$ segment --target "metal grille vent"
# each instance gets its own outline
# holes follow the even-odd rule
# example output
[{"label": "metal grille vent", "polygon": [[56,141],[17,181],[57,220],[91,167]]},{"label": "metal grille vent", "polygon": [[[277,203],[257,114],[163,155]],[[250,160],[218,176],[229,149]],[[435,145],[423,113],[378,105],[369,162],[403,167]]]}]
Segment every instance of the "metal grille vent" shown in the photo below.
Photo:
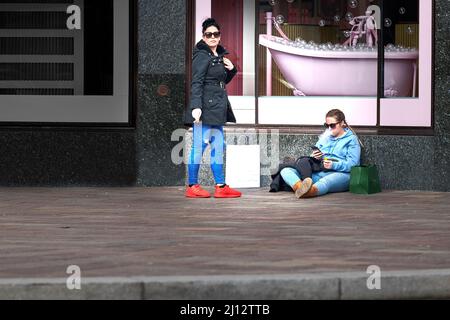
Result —
[{"label": "metal grille vent", "polygon": [[84,0],[33,0],[11,1],[0,0],[0,94],[5,95],[83,95],[84,56],[83,30],[71,30],[67,29],[66,23],[69,16],[66,12],[68,6],[73,4],[77,5],[83,10]]}]

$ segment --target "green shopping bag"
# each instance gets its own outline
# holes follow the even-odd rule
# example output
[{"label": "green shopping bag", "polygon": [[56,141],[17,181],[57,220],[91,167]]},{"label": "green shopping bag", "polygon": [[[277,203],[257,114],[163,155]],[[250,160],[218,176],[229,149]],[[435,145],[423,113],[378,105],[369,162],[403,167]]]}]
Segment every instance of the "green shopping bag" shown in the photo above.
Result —
[{"label": "green shopping bag", "polygon": [[352,168],[351,172],[350,185],[350,192],[357,194],[372,194],[381,192],[381,190],[378,172],[376,165],[360,165]]}]

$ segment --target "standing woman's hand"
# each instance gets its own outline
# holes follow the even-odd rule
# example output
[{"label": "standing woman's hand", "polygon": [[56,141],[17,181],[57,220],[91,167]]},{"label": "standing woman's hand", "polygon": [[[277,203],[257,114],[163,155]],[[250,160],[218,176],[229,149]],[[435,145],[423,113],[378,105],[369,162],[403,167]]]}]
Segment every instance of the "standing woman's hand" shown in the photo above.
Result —
[{"label": "standing woman's hand", "polygon": [[223,59],[225,68],[231,71],[232,70],[234,69],[234,65],[233,64],[229,59],[224,57]]},{"label": "standing woman's hand", "polygon": [[199,108],[197,108],[192,111],[192,116],[194,119],[194,123],[196,124],[200,123],[200,119],[202,114],[202,110]]}]

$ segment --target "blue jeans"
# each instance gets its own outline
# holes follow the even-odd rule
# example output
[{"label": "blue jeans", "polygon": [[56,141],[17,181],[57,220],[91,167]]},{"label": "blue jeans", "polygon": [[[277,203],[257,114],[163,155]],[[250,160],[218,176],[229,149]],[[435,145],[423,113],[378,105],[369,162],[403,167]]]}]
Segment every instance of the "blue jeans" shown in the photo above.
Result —
[{"label": "blue jeans", "polygon": [[[314,184],[318,189],[318,195],[320,196],[329,193],[344,192],[349,190],[350,180],[350,173],[337,172],[333,171],[321,171],[313,173],[312,178]],[[281,175],[283,179],[286,183],[292,187],[300,180],[301,180],[299,172],[293,168],[286,168],[281,171]]]},{"label": "blue jeans", "polygon": [[223,161],[225,145],[223,131],[223,126],[213,126],[200,123],[201,124],[194,124],[193,129],[193,143],[188,163],[189,185],[193,185],[198,184],[198,177],[201,161],[205,150],[210,143],[211,146],[211,169],[215,178],[216,184],[225,184],[225,179],[223,169]]}]

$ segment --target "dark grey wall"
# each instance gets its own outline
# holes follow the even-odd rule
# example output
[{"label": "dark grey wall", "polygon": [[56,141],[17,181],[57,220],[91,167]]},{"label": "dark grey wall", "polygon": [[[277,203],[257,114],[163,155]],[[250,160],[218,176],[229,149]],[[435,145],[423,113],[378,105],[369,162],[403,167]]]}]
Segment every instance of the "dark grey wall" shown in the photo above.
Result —
[{"label": "dark grey wall", "polygon": [[450,57],[449,53],[450,47],[450,1],[442,0],[436,0],[435,31],[435,75],[434,79],[435,89],[435,99],[434,103],[435,113],[435,125],[434,152],[431,156],[433,157],[433,173],[434,180],[432,189],[450,191],[450,158],[450,76]]},{"label": "dark grey wall", "polygon": [[[137,146],[138,172],[138,186],[184,185],[184,167],[172,164],[171,157],[172,147],[177,143],[171,141],[172,132],[179,128],[183,128],[182,118],[185,102],[185,61],[186,5],[184,0],[167,1],[149,0],[140,0],[139,5],[139,32],[138,36],[139,50],[139,88]],[[162,95],[157,92],[161,85],[168,89],[167,95]]]},{"label": "dark grey wall", "polygon": [[[170,141],[172,131],[181,125],[181,116],[184,105],[185,65],[185,29],[186,21],[185,0],[180,0],[167,2],[143,0],[138,0],[138,49],[139,71],[138,78],[137,129],[114,130],[94,129],[65,129],[61,130],[36,128],[24,129],[0,128],[0,152],[2,156],[0,163],[0,186],[120,186],[175,185],[184,183],[184,168],[172,165],[170,156],[173,143]],[[160,85],[166,85],[170,92],[165,96],[158,95],[157,90]]]},{"label": "dark grey wall", "polygon": [[[177,142],[171,142],[171,133],[178,128],[183,128],[181,120],[185,102],[185,45],[186,12],[184,0],[165,1],[149,0],[138,0],[139,47],[138,52],[139,67],[138,84],[138,114],[136,130],[42,130],[0,129],[0,150],[2,157],[0,164],[0,186],[113,186],[136,185],[141,186],[184,185],[185,169],[183,165],[173,165],[171,159],[171,149]],[[368,161],[379,165],[383,187],[387,189],[450,190],[449,160],[450,156],[450,56],[448,52],[450,45],[450,1],[436,0],[435,67],[435,136],[430,137],[412,136],[365,136],[361,138],[366,145],[364,158]],[[282,157],[308,144],[315,137],[304,135],[283,135],[280,139],[280,152]],[[159,94],[158,89],[162,85],[169,89],[166,95]],[[267,177],[262,181],[267,185]]]},{"label": "dark grey wall", "polygon": [[96,130],[92,131],[78,130],[64,130],[58,131],[54,130],[12,129],[1,129],[0,134],[0,186],[125,186],[134,185],[136,180],[135,143],[135,135],[133,131],[114,131]]}]

